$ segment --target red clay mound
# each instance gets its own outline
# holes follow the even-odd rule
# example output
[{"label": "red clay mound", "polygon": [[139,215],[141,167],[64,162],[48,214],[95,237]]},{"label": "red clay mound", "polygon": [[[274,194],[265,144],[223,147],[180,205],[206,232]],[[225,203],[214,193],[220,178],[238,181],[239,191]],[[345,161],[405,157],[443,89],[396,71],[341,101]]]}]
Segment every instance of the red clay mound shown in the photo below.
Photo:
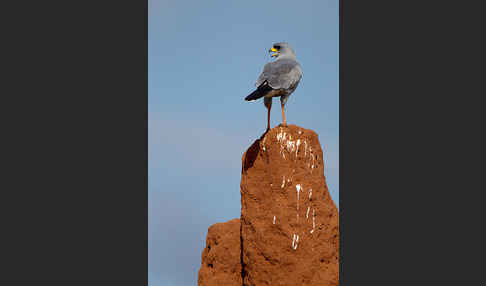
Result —
[{"label": "red clay mound", "polygon": [[[339,275],[338,251],[339,247],[339,232],[338,211],[329,194],[324,175],[323,156],[317,133],[294,125],[286,127],[277,127],[272,129],[252,144],[242,157],[242,175],[240,187],[241,197],[241,228],[239,235],[227,235],[228,245],[234,245],[240,252],[239,261],[241,265],[240,280],[234,279],[236,284],[222,282],[213,284],[202,281],[201,274],[206,266],[204,255],[199,277],[199,286],[210,285],[269,285],[273,286],[286,285],[338,285]],[[214,256],[214,260],[224,263],[228,260],[223,254]],[[232,259],[227,266],[233,269],[236,258],[232,251]],[[212,271],[211,276],[221,275],[218,271]],[[212,236],[211,227],[208,236],[208,242]],[[231,234],[237,227],[231,225]]]},{"label": "red clay mound", "polygon": [[206,242],[206,247],[202,254],[202,262],[198,279],[198,285],[212,285],[242,286],[241,270],[240,225],[240,219],[234,219],[227,222],[215,224],[209,227]]}]

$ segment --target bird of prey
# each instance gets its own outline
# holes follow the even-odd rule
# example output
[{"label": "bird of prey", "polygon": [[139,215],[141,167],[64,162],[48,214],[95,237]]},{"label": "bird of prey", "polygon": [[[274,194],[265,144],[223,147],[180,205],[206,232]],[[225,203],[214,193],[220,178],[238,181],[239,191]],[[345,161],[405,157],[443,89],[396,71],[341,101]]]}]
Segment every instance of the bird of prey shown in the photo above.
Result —
[{"label": "bird of prey", "polygon": [[245,98],[246,101],[254,101],[264,96],[264,104],[268,110],[267,130],[270,130],[270,113],[273,97],[280,97],[283,121],[282,126],[287,126],[284,107],[289,97],[296,89],[302,76],[302,69],[299,63],[297,62],[295,53],[291,46],[285,42],[278,43],[275,43],[269,51],[276,60],[265,64],[263,71],[257,80],[255,86],[258,88]]}]

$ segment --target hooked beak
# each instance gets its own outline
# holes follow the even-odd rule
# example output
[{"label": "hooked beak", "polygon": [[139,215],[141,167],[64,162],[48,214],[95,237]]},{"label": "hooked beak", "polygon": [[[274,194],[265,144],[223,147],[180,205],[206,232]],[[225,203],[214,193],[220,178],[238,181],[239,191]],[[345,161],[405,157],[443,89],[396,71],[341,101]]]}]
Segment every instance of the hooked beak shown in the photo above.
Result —
[{"label": "hooked beak", "polygon": [[273,52],[273,54],[271,54],[271,57],[275,57],[278,56],[279,52],[277,51],[278,50],[272,47],[269,51],[270,53]]}]

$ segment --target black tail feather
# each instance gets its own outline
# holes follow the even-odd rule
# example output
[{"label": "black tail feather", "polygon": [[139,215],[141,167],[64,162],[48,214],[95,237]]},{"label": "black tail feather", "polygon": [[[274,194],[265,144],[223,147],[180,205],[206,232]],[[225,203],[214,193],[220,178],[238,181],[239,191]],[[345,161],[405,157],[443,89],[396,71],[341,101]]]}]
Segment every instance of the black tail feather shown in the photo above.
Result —
[{"label": "black tail feather", "polygon": [[267,84],[263,84],[258,87],[258,88],[245,98],[246,101],[251,101],[256,100],[260,98],[265,96],[268,92],[272,90],[272,88]]}]

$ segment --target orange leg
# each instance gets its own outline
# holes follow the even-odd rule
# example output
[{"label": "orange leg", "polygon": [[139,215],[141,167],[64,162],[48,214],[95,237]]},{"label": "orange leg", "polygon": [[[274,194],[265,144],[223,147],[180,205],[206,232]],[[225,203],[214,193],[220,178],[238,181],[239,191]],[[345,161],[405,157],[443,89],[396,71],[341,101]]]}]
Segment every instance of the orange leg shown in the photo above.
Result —
[{"label": "orange leg", "polygon": [[268,111],[267,122],[267,130],[270,130],[270,113],[271,107],[272,106],[268,107]]},{"label": "orange leg", "polygon": [[267,131],[270,130],[270,114],[272,103],[272,98],[265,98],[264,100],[264,104],[267,108],[268,112],[267,119]]},{"label": "orange leg", "polygon": [[285,128],[287,125],[287,124],[285,116],[284,104],[281,104],[282,110],[283,124],[282,124]]}]

